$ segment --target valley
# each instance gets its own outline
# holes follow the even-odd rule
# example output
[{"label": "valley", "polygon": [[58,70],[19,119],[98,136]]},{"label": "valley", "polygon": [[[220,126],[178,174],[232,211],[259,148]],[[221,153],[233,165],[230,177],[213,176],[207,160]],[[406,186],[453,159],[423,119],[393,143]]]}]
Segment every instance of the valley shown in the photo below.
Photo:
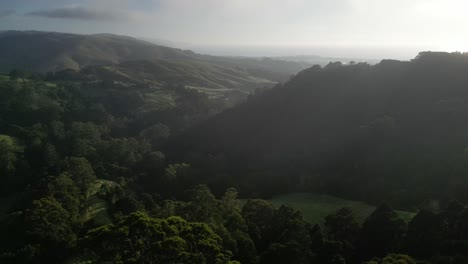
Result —
[{"label": "valley", "polygon": [[[303,60],[317,57],[272,58],[219,57],[156,45],[134,38],[109,34],[85,35],[29,31],[0,32],[0,103],[0,263],[145,263],[250,264],[292,263],[359,264],[415,263],[466,264],[468,166],[467,160],[468,126],[463,120],[468,119],[468,55],[464,53],[422,52],[410,61],[385,60],[372,64],[363,61],[354,63],[326,62],[313,66]],[[48,50],[43,53],[34,51],[29,45]]]}]

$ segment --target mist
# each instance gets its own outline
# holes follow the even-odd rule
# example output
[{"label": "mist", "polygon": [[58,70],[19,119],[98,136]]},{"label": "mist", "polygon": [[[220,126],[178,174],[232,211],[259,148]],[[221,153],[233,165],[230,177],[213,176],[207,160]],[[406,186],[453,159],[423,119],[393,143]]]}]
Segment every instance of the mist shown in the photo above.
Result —
[{"label": "mist", "polygon": [[346,57],[360,57],[372,59],[388,58],[407,59],[415,55],[421,50],[463,51],[468,42],[465,26],[468,22],[468,18],[459,10],[466,10],[468,4],[460,0],[403,1],[341,0],[294,0],[287,3],[277,0],[270,1],[262,0],[245,1],[233,0],[220,1],[206,0],[147,0],[138,2],[125,0],[114,1],[106,0],[92,1],[86,0],[52,1],[5,0],[0,10],[0,30],[34,30],[68,32],[85,34],[100,33],[111,33],[142,38],[164,39],[176,43],[189,43],[188,47],[200,52],[216,55],[253,56],[273,56],[312,55]]},{"label": "mist", "polygon": [[323,45],[297,46],[282,46],[268,45],[264,46],[260,45],[251,46],[247,45],[230,46],[226,45],[215,46],[205,45],[188,45],[190,44],[180,45],[175,45],[179,47],[193,50],[199,53],[220,56],[239,56],[262,57],[302,56],[303,55],[315,55],[323,57],[355,59],[380,60],[387,59],[408,60],[414,58],[421,50],[434,50],[430,48],[422,46],[414,47],[408,47],[360,46]]}]

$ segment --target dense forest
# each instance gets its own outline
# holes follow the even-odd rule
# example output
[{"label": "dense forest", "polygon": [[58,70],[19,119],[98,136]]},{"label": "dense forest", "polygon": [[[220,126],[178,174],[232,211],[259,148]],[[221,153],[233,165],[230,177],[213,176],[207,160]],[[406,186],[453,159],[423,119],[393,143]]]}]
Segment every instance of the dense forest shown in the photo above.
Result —
[{"label": "dense forest", "polygon": [[[468,211],[466,207],[468,126],[462,121],[467,118],[468,55],[455,53],[422,53],[410,62],[384,61],[376,65],[331,63],[325,67],[313,66],[271,89],[252,90],[247,101],[236,106],[226,103],[226,97],[214,96],[163,77],[165,82],[155,83],[169,64],[150,62],[130,62],[112,65],[113,69],[97,66],[46,74],[15,70],[0,78],[0,263],[220,263],[266,264],[279,263],[456,264],[468,263]],[[319,192],[367,202],[378,206],[364,221],[358,221],[351,209],[345,207],[329,215],[319,224],[307,222],[302,212],[287,206],[274,207],[267,199],[274,195],[296,191]],[[393,208],[413,211],[416,215],[406,222]],[[151,72],[161,73],[151,81],[138,81]]]},{"label": "dense forest", "polygon": [[386,201],[400,208],[417,209],[419,205],[435,200],[445,203],[453,199],[466,200],[468,164],[467,156],[468,126],[463,120],[468,119],[468,77],[467,72],[468,58],[467,54],[424,52],[411,61],[397,61],[385,60],[374,66],[363,63],[351,65],[332,63],[325,67],[315,66],[301,72],[289,81],[261,94],[250,97],[247,102],[191,129],[174,140],[170,146],[171,152],[203,170],[200,176],[214,186],[237,186],[244,195],[257,194],[267,197],[279,193],[299,190],[330,193],[375,204]]}]

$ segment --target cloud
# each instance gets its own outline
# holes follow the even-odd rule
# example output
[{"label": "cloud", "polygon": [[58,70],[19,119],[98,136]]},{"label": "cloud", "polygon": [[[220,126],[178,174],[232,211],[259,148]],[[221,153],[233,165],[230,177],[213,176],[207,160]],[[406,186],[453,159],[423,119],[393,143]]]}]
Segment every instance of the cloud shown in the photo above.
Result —
[{"label": "cloud", "polygon": [[0,18],[6,17],[14,14],[16,12],[13,10],[0,10]]},{"label": "cloud", "polygon": [[66,7],[47,10],[34,11],[26,14],[32,16],[36,16],[50,18],[70,19],[85,20],[99,20],[103,21],[128,19],[129,15],[125,13],[115,10],[107,10],[90,8],[79,6],[74,7]]}]

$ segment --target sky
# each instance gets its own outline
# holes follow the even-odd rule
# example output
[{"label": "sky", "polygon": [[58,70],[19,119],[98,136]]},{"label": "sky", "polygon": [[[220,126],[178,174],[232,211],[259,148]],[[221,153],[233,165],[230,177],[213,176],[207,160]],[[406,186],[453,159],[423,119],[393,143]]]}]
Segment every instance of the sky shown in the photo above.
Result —
[{"label": "sky", "polygon": [[464,0],[1,0],[0,9],[0,30],[30,30],[53,31],[88,34],[99,33],[111,33],[151,39],[168,40],[176,46],[184,46],[209,53],[236,55],[257,55],[261,56],[315,54],[323,56],[377,58],[381,57],[396,58],[410,58],[415,56],[420,50],[468,51],[468,1]]}]

